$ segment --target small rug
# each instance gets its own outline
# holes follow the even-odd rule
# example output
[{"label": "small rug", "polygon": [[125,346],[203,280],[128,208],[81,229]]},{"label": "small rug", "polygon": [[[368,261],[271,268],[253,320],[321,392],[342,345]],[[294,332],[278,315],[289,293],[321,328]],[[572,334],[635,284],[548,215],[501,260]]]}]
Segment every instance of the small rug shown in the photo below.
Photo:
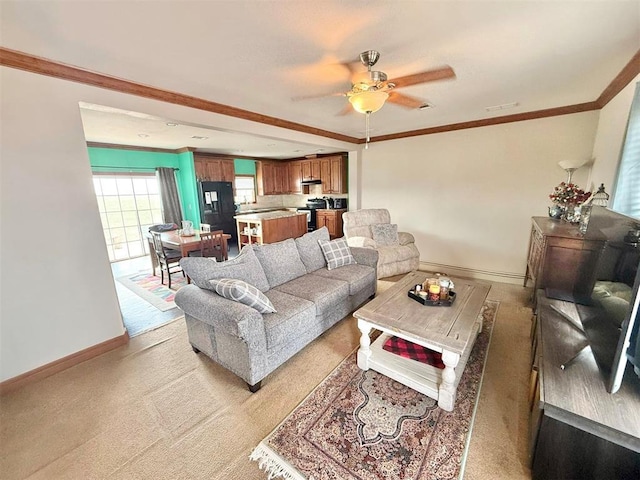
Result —
[{"label": "small rug", "polygon": [[172,288],[170,289],[166,286],[167,280],[165,275],[165,284],[161,284],[161,278],[145,272],[139,273],[134,274],[117,278],[118,281],[132,291],[137,295],[161,311],[166,311],[176,307],[174,300],[176,291],[183,286],[187,284],[187,280],[180,273],[172,275]]},{"label": "small rug", "polygon": [[438,480],[462,478],[467,451],[488,349],[499,302],[486,301],[481,313],[483,328],[476,341],[458,387],[454,410],[450,413],[438,407],[436,401],[372,370],[364,372],[358,368],[356,351],[343,361],[282,423],[255,448],[250,457],[266,470],[269,478],[324,480],[334,479],[349,480]]}]

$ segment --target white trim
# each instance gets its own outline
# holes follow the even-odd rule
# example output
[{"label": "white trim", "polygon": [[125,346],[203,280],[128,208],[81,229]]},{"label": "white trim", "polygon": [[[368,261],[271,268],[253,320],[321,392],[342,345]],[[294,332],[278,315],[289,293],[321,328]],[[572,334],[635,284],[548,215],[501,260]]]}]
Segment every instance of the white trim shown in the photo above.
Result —
[{"label": "white trim", "polygon": [[419,268],[420,271],[435,272],[440,272],[445,273],[450,276],[467,278],[477,280],[485,280],[502,283],[517,284],[522,285],[524,281],[524,274],[509,272],[501,272],[480,270],[435,263],[420,261]]}]

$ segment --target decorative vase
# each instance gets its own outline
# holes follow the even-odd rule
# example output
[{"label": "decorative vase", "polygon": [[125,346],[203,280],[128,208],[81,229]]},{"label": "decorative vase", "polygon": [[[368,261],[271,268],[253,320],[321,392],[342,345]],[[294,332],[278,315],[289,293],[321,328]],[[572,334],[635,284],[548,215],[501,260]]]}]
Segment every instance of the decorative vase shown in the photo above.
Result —
[{"label": "decorative vase", "polygon": [[549,217],[556,219],[558,219],[562,218],[564,211],[564,209],[562,205],[556,204],[551,205],[553,206],[548,207],[548,211]]},{"label": "decorative vase", "polygon": [[567,204],[562,215],[563,220],[569,223],[576,224],[580,222],[581,210],[581,206],[574,204]]}]

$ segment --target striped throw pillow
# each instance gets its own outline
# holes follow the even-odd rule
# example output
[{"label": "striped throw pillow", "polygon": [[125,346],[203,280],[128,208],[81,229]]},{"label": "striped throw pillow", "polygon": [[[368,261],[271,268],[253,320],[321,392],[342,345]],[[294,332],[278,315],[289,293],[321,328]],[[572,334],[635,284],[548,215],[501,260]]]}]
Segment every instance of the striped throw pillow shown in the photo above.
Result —
[{"label": "striped throw pillow", "polygon": [[357,263],[352,254],[345,238],[341,238],[330,241],[326,240],[318,240],[320,246],[327,262],[327,268],[329,270],[348,265]]},{"label": "striped throw pillow", "polygon": [[242,303],[257,310],[259,313],[275,313],[276,311],[272,303],[262,292],[252,285],[237,279],[222,278],[210,280],[209,282],[217,294],[225,298]]}]

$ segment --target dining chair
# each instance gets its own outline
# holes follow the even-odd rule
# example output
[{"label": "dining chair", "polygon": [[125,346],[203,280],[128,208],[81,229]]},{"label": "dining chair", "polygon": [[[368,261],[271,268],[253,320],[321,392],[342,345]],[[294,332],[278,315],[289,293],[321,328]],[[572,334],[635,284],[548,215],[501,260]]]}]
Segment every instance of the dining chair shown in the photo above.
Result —
[{"label": "dining chair", "polygon": [[161,232],[151,232],[154,250],[161,273],[161,283],[164,284],[164,273],[166,270],[168,277],[168,288],[171,289],[171,274],[182,272],[183,276],[186,276],[180,267],[179,262],[182,256],[180,252],[170,249],[166,249],[163,244],[161,238]]},{"label": "dining chair", "polygon": [[223,236],[224,234],[223,230],[218,230],[211,232],[204,232],[200,234],[201,242],[200,256],[205,257],[215,257],[218,262],[225,261],[228,259],[228,253],[226,250],[226,243]]},{"label": "dining chair", "polygon": [[200,230],[203,232],[211,232],[211,228],[210,224],[202,223],[200,225]]},{"label": "dining chair", "polygon": [[[160,232],[160,233],[174,231],[179,229],[178,225],[174,223],[166,223],[164,224],[157,224],[151,225],[148,229],[149,233]],[[173,256],[177,255],[180,250],[169,247],[164,247],[166,251],[169,251],[169,256]],[[149,250],[151,253],[154,249],[153,242],[152,238],[148,237]],[[152,273],[155,277],[157,267],[156,262],[152,262]]]}]

